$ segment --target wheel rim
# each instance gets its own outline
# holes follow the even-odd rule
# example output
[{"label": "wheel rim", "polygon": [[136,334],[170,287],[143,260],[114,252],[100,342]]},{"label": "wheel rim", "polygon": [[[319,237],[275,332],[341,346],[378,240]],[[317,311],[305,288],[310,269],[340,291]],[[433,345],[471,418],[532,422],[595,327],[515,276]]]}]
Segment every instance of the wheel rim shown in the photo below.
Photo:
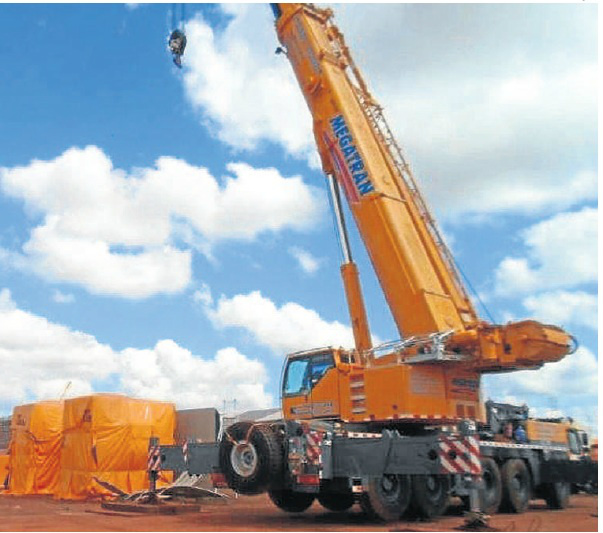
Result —
[{"label": "wheel rim", "polygon": [[425,483],[426,489],[426,493],[431,501],[438,501],[442,494],[442,480],[436,476],[426,476]]},{"label": "wheel rim", "polygon": [[526,485],[525,480],[522,475],[518,475],[514,476],[511,482],[511,485],[514,492],[519,495],[522,499],[525,498],[526,489]]},{"label": "wheel rim", "polygon": [[244,478],[250,477],[256,470],[258,463],[258,455],[256,450],[252,443],[248,442],[240,442],[233,446],[230,454],[231,464],[235,473]]},{"label": "wheel rim", "polygon": [[385,474],[381,479],[379,484],[380,492],[386,501],[392,503],[396,503],[399,498],[401,490],[401,484],[397,476],[393,475],[389,475]]}]

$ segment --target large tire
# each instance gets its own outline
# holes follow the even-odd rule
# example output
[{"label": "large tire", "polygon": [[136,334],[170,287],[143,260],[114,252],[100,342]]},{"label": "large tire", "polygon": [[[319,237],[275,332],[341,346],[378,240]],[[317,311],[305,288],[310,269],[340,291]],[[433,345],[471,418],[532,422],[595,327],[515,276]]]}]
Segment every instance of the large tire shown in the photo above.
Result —
[{"label": "large tire", "polygon": [[523,513],[528,507],[531,496],[531,477],[528,469],[524,461],[520,459],[509,459],[504,464],[502,468],[501,474],[503,489],[502,505],[505,511],[515,513]]},{"label": "large tire", "polygon": [[570,484],[566,482],[556,482],[554,483],[547,483],[543,488],[543,492],[544,498],[548,506],[552,509],[565,509],[569,504],[571,489]]},{"label": "large tire", "polygon": [[412,487],[411,506],[415,513],[422,518],[428,519],[432,519],[442,515],[448,506],[450,487],[450,480],[448,476],[440,475],[412,475]]},{"label": "large tire", "polygon": [[355,504],[354,496],[351,492],[347,493],[333,492],[321,492],[318,496],[318,500],[321,505],[328,510],[335,512],[342,512],[347,510]]},{"label": "large tire", "polygon": [[500,470],[496,462],[492,458],[484,457],[481,462],[483,483],[479,492],[481,511],[489,515],[497,513],[500,507],[502,498],[502,482]]},{"label": "large tire", "polygon": [[361,497],[360,502],[362,508],[370,517],[387,521],[392,521],[399,520],[406,510],[410,502],[411,490],[411,482],[409,476],[401,475],[384,475],[380,477],[371,478],[368,485]]},{"label": "large tire", "polygon": [[241,494],[258,494],[266,491],[272,483],[277,482],[282,478],[283,458],[283,448],[278,435],[267,425],[254,425],[250,422],[238,422],[227,429],[220,443],[219,457],[220,467],[226,478],[229,487]]},{"label": "large tire", "polygon": [[309,493],[296,492],[286,489],[273,489],[269,491],[269,496],[273,503],[282,510],[289,513],[300,513],[308,509],[312,504],[315,498],[315,494]]}]

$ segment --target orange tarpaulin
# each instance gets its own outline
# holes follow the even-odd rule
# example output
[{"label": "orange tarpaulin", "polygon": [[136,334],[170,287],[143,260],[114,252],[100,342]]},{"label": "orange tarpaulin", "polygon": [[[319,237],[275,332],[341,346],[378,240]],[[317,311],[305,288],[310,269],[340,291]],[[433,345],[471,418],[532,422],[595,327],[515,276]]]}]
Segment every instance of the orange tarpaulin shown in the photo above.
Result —
[{"label": "orange tarpaulin", "polygon": [[11,434],[9,466],[10,476],[8,492],[12,494],[53,494],[58,483],[63,421],[63,402],[57,401],[47,401],[14,407],[11,423]]},{"label": "orange tarpaulin", "polygon": [[110,495],[109,491],[96,482],[94,478],[113,484],[127,493],[148,488],[147,459],[149,440],[151,436],[158,437],[163,444],[172,444],[175,422],[174,404],[133,399],[121,395],[107,394],[98,394],[65,401],[63,424],[64,434],[58,489],[55,496],[62,499],[82,499],[90,497]]},{"label": "orange tarpaulin", "polygon": [[8,474],[9,458],[9,454],[0,454],[0,489],[3,488]]}]

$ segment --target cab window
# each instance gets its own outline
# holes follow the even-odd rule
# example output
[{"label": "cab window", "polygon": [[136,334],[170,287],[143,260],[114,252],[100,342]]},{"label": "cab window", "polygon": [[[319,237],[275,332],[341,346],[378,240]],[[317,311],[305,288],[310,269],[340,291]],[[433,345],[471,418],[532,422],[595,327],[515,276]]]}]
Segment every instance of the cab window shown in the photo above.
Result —
[{"label": "cab window", "polygon": [[287,367],[283,391],[284,395],[292,395],[307,394],[322,378],[329,369],[334,367],[334,360],[331,353],[317,355],[311,358],[295,359],[290,362]]},{"label": "cab window", "polygon": [[578,437],[574,431],[569,431],[568,434],[569,447],[571,452],[575,454],[580,454],[582,450],[581,451],[581,446]]},{"label": "cab window", "polygon": [[319,356],[313,359],[311,367],[311,384],[313,388],[321,379],[324,375],[329,369],[334,367],[334,363],[333,358],[331,354],[324,354],[326,355]]},{"label": "cab window", "polygon": [[294,395],[303,393],[305,391],[309,390],[309,359],[297,359],[290,362],[287,368],[284,389],[284,395]]}]

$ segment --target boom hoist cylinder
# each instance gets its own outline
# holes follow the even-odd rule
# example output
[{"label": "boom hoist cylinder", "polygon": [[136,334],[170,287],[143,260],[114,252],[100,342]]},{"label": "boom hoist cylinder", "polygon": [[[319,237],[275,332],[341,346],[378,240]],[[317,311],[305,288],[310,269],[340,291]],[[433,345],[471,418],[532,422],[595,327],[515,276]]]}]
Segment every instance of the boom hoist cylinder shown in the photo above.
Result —
[{"label": "boom hoist cylinder", "polygon": [[366,311],[362,294],[358,269],[352,259],[348,235],[340,199],[339,187],[332,175],[327,175],[330,196],[339,240],[341,247],[343,262],[340,268],[346,296],[349,312],[351,319],[356,350],[362,354],[371,348],[372,344]]}]

